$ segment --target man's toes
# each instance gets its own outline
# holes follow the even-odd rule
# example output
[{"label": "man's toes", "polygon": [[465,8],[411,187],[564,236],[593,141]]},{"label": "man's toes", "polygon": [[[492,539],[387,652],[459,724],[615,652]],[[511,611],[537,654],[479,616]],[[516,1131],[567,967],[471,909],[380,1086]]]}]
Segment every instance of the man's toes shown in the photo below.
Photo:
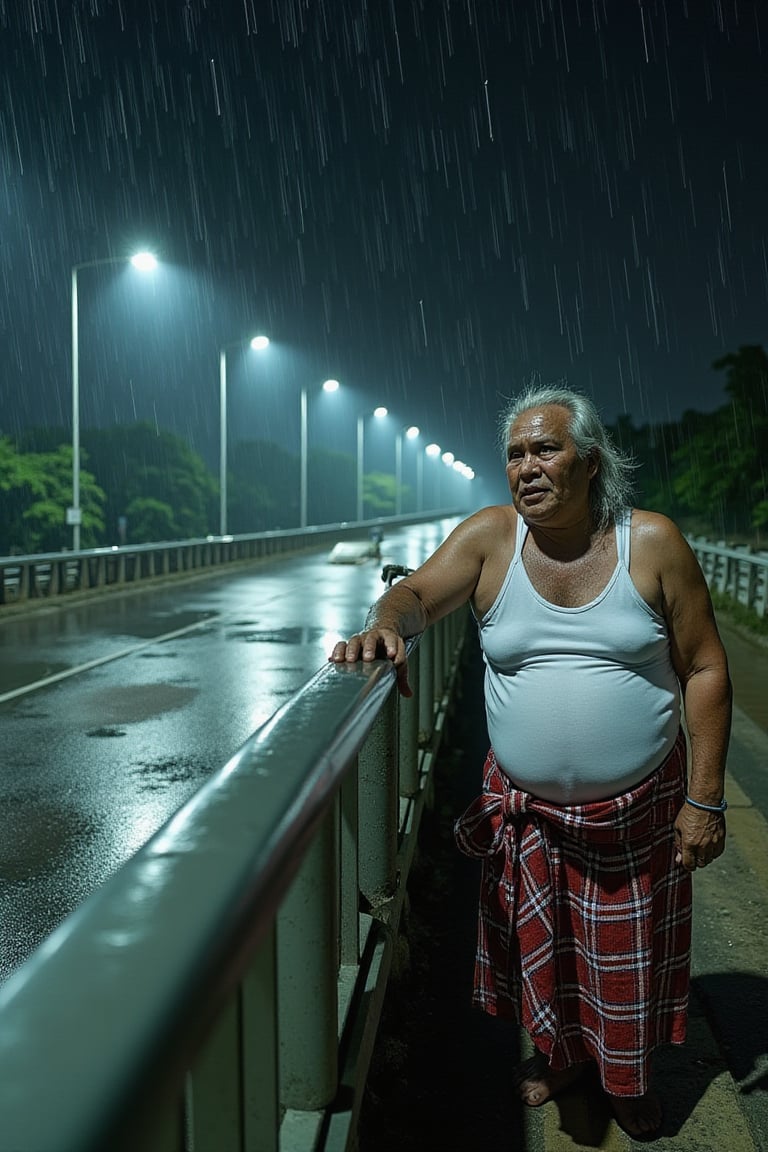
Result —
[{"label": "man's toes", "polygon": [[619,1125],[632,1137],[644,1137],[656,1131],[661,1125],[663,1116],[661,1102],[654,1092],[650,1092],[641,1097],[628,1098],[610,1097],[610,1102]]},{"label": "man's toes", "polygon": [[541,1084],[529,1080],[520,1082],[517,1087],[520,1097],[524,1103],[533,1106],[543,1102],[543,1096]]}]

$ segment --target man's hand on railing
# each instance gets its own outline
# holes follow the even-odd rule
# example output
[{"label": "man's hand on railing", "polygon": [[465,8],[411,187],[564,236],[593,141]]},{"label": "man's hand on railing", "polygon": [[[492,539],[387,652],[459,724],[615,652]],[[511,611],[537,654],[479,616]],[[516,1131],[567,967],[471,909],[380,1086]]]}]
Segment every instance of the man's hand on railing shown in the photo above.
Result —
[{"label": "man's hand on railing", "polygon": [[384,627],[375,627],[338,642],[334,647],[329,660],[334,663],[353,663],[359,660],[369,662],[379,659],[388,659],[392,661],[396,670],[398,691],[405,697],[411,697],[413,693],[408,681],[408,668],[405,641],[392,629]]}]

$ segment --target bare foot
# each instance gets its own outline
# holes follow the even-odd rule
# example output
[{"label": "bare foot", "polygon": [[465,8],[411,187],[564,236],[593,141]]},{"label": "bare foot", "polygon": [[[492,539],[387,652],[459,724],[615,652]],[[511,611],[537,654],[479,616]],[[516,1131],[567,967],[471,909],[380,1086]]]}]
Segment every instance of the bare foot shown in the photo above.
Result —
[{"label": "bare foot", "polygon": [[587,1067],[586,1061],[558,1071],[550,1070],[547,1059],[542,1053],[538,1053],[530,1059],[522,1063],[515,1071],[513,1079],[522,1101],[530,1107],[538,1107],[553,1098],[581,1076]]},{"label": "bare foot", "polygon": [[656,1134],[662,1123],[663,1116],[661,1102],[656,1093],[650,1090],[641,1097],[627,1097],[607,1096],[618,1123],[631,1138],[638,1139],[646,1139]]}]

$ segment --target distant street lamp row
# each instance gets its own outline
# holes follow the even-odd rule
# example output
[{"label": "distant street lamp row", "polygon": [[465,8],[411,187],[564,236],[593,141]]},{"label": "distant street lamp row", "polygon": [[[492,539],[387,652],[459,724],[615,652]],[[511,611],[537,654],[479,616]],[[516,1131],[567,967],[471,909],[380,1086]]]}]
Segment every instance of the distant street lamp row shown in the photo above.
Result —
[{"label": "distant street lamp row", "polygon": [[[129,262],[141,272],[150,272],[158,266],[155,256],[148,252],[140,252],[131,257],[112,257],[75,264],[71,270],[72,382],[72,454],[73,460],[72,505],[67,511],[67,522],[73,528],[73,550],[79,551],[82,514],[80,502],[80,422],[78,272],[84,268]],[[220,536],[227,535],[227,349],[249,345],[254,351],[263,351],[270,345],[269,337],[257,334],[249,340],[236,341],[220,347]],[[300,396],[300,527],[307,527],[308,417],[308,398],[306,386],[302,386]],[[420,432],[416,425],[400,428],[396,435],[396,514],[402,512],[402,460],[403,436],[410,440],[418,438]],[[357,421],[357,520],[363,520],[364,424],[365,415],[360,414]],[[442,452],[438,444],[430,443],[424,453],[431,457],[441,456],[443,462],[470,480],[475,472],[448,452]],[[423,457],[420,453],[417,457],[417,508],[422,507]],[[335,392],[341,386],[336,379],[328,379],[321,385],[325,392]],[[375,419],[388,416],[388,408],[378,407],[372,411]]]}]

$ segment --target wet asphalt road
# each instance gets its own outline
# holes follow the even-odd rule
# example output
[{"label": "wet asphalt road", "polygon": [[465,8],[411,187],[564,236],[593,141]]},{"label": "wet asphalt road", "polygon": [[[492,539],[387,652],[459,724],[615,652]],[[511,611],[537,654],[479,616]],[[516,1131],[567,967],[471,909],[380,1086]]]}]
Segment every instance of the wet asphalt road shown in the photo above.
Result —
[{"label": "wet asphalt road", "polygon": [[159,828],[211,772],[223,766],[250,734],[325,663],[334,641],[360,627],[368,606],[382,593],[381,568],[386,561],[416,567],[445,536],[453,521],[393,530],[384,541],[382,558],[359,565],[328,565],[328,552],[264,561],[245,569],[140,592],[114,594],[0,619],[0,802],[4,815],[0,851],[0,979],[6,978],[63,918]]}]

